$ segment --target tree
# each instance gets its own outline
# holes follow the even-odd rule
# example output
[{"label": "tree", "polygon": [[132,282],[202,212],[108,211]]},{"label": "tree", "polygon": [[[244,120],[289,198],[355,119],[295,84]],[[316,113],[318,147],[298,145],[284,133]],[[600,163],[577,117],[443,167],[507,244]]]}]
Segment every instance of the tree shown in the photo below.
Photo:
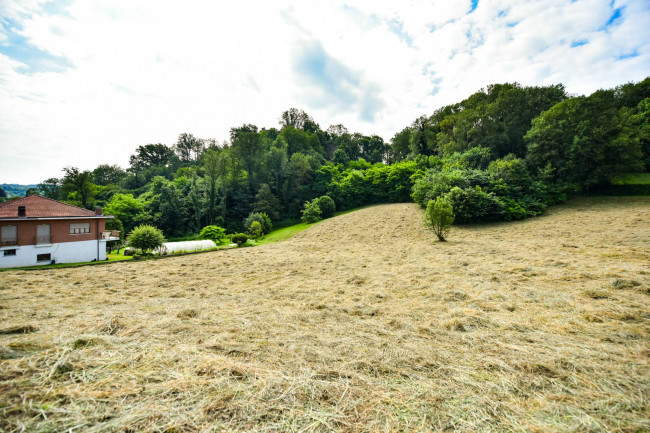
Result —
[{"label": "tree", "polygon": [[328,196],[322,196],[316,200],[318,200],[318,205],[321,211],[322,218],[329,218],[333,216],[335,212],[336,208],[334,200]]},{"label": "tree", "polygon": [[68,199],[76,199],[82,207],[90,209],[94,203],[94,190],[92,182],[92,175],[90,171],[79,171],[79,169],[75,167],[67,167],[63,169],[65,174],[63,181],[63,190],[67,193]]},{"label": "tree", "polygon": [[279,218],[279,209],[280,205],[278,197],[273,194],[268,184],[262,183],[255,197],[255,202],[253,206],[253,212],[262,212],[268,214],[271,219],[277,221]]},{"label": "tree", "polygon": [[165,241],[162,231],[155,227],[148,225],[140,225],[132,230],[128,236],[127,243],[132,247],[140,250],[143,255],[161,246]]},{"label": "tree", "polygon": [[428,202],[425,213],[425,224],[429,229],[433,231],[440,241],[446,241],[446,238],[454,221],[454,216],[452,206],[447,200],[442,197],[437,197],[436,199]]},{"label": "tree", "polygon": [[102,211],[107,215],[112,215],[122,223],[124,227],[124,231],[128,233],[137,225],[139,215],[144,209],[144,204],[143,200],[137,199],[131,194],[124,194],[118,193],[113,195]]},{"label": "tree", "polygon": [[244,221],[244,227],[250,232],[251,225],[256,221],[260,223],[261,231],[262,229],[262,234],[267,234],[271,232],[272,228],[272,224],[271,220],[267,214],[262,212],[263,213],[258,213],[254,212],[249,215]]},{"label": "tree", "polygon": [[102,164],[93,170],[92,175],[93,182],[97,185],[105,186],[110,184],[119,185],[123,179],[128,175],[121,167],[117,165]]},{"label": "tree", "polygon": [[199,235],[201,239],[206,239],[211,240],[215,242],[215,244],[220,244],[221,240],[225,235],[226,230],[224,228],[214,225],[208,225],[202,229]]},{"label": "tree", "polygon": [[[206,180],[208,184],[206,197],[207,203],[207,222],[212,225],[215,221],[216,215],[217,200],[219,197],[219,178],[225,179],[228,172],[228,162],[226,152],[220,152],[214,149],[210,149],[204,153],[203,162],[203,166]],[[222,195],[222,202],[225,194],[225,191]]]},{"label": "tree", "polygon": [[162,166],[166,166],[171,162],[174,155],[174,151],[166,145],[159,143],[155,144],[147,144],[143,146],[139,146],[136,151],[137,152],[128,159],[132,170],[135,171],[140,171],[148,168]]},{"label": "tree", "polygon": [[176,154],[181,161],[186,163],[199,160],[205,148],[205,141],[194,136],[188,133],[181,133],[178,138],[177,141],[174,145],[174,150]]},{"label": "tree", "polygon": [[33,188],[28,188],[26,191],[25,196],[38,195],[40,195],[40,190],[37,188],[31,187]]},{"label": "tree", "polygon": [[261,137],[258,132],[257,126],[250,124],[245,124],[240,127],[230,129],[230,135],[234,156],[240,158],[244,163],[248,176],[248,181],[249,185],[253,185],[253,181],[256,174],[255,169],[259,164],[263,149]]},{"label": "tree", "polygon": [[61,189],[61,181],[56,178],[49,178],[37,185],[42,194],[42,196],[53,199],[60,199]]},{"label": "tree", "polygon": [[250,234],[253,239],[255,239],[259,238],[262,234],[262,227],[259,221],[253,221],[249,227],[248,228],[248,233]]},{"label": "tree", "polygon": [[283,129],[289,126],[291,126],[297,129],[312,133],[316,132],[320,129],[318,124],[303,110],[294,108],[290,108],[282,113],[281,118],[279,122]]},{"label": "tree", "polygon": [[302,215],[301,220],[305,223],[313,223],[318,221],[322,219],[321,210],[318,204],[318,198],[311,201],[305,202],[304,209],[301,211]]}]

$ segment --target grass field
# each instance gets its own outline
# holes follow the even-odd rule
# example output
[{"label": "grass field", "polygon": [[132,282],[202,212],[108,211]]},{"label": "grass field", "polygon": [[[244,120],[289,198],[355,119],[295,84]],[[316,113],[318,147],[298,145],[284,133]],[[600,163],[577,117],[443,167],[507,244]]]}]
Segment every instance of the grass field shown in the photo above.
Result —
[{"label": "grass field", "polygon": [[519,222],[454,227],[446,243],[437,242],[422,226],[422,210],[414,204],[377,205],[320,222],[284,242],[144,262],[130,261],[106,266],[3,272],[0,282],[0,431],[168,432],[219,431],[371,432],[428,431],[495,432],[650,432],[650,196],[576,199],[550,210],[546,215]]}]

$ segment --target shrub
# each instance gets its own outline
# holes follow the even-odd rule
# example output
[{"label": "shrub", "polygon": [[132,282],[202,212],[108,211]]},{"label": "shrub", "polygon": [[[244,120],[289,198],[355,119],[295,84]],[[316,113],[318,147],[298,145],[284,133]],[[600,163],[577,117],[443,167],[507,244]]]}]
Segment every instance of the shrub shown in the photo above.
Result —
[{"label": "shrub", "polygon": [[497,197],[490,193],[486,193],[478,186],[475,187],[462,189],[458,187],[454,187],[446,194],[443,197],[451,203],[455,216],[455,220],[462,223],[492,220],[502,218],[503,204],[499,202]]},{"label": "shrub", "polygon": [[301,211],[302,215],[301,220],[305,223],[313,223],[318,221],[322,219],[321,210],[318,204],[318,198],[311,201],[305,202],[305,208]]},{"label": "shrub", "polygon": [[243,233],[238,233],[231,236],[231,242],[235,243],[239,246],[241,246],[247,242],[248,240],[248,235],[247,235]]},{"label": "shrub", "polygon": [[250,234],[250,230],[252,223],[256,221],[260,223],[262,231],[262,234],[267,234],[271,232],[272,228],[272,222],[270,217],[266,213],[262,212],[255,212],[250,214],[244,221],[244,227]]},{"label": "shrub", "polygon": [[253,239],[255,239],[259,238],[262,234],[262,227],[259,221],[253,221],[248,229],[248,233],[250,234]]},{"label": "shrub", "polygon": [[214,225],[205,226],[201,231],[199,235],[200,238],[203,239],[211,240],[215,242],[215,244],[220,244],[221,240],[225,235],[226,230],[224,228]]},{"label": "shrub", "polygon": [[160,229],[149,225],[140,225],[132,230],[129,235],[127,241],[129,245],[134,248],[140,249],[143,255],[152,250],[161,246],[165,241],[164,235]]},{"label": "shrub", "polygon": [[425,213],[425,225],[431,229],[440,241],[445,241],[455,217],[454,216],[452,206],[447,200],[442,197],[437,197],[436,199],[428,202]]},{"label": "shrub", "polygon": [[327,195],[319,197],[317,202],[320,209],[322,218],[329,218],[333,216],[335,212],[336,208],[334,200]]}]

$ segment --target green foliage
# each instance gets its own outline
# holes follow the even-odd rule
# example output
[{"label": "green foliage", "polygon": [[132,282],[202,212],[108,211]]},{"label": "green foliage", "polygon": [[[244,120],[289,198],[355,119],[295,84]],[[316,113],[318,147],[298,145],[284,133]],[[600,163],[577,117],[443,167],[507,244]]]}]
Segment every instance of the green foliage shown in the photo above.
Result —
[{"label": "green foliage", "polygon": [[114,195],[113,195],[109,201],[103,209],[103,213],[107,215],[111,215],[120,220],[124,226],[125,232],[129,233],[139,222],[139,217],[145,208],[145,204],[143,200],[134,198],[133,194],[123,194],[119,193]]},{"label": "green foliage", "polygon": [[214,241],[218,245],[221,241],[221,239],[225,237],[226,230],[224,228],[214,225],[205,226],[201,231],[199,235],[200,239],[205,239]]},{"label": "green foliage", "polygon": [[88,171],[81,171],[75,167],[67,167],[63,169],[65,175],[62,182],[62,188],[67,194],[67,199],[75,204],[90,210],[94,204],[94,191],[92,181],[92,174]]},{"label": "green foliage", "polygon": [[270,218],[266,213],[262,212],[252,212],[244,221],[244,226],[249,233],[252,225],[255,222],[259,222],[261,230],[261,234],[267,234],[271,232],[273,227],[272,222]]},{"label": "green foliage", "polygon": [[318,221],[322,219],[321,209],[318,204],[318,199],[314,199],[314,200],[306,202],[302,211],[302,215],[301,220],[305,223],[313,223]]},{"label": "green foliage", "polygon": [[134,248],[139,249],[143,255],[161,246],[165,241],[162,231],[155,227],[148,225],[140,225],[132,230],[129,234],[127,240],[128,245]]},{"label": "green foliage", "polygon": [[259,238],[262,234],[262,226],[259,221],[253,221],[248,228],[248,233],[250,234],[253,239],[255,239]]},{"label": "green foliage", "polygon": [[280,218],[279,214],[280,204],[278,197],[272,193],[270,186],[266,183],[262,183],[255,197],[255,202],[253,206],[254,212],[264,213],[268,215],[271,219],[276,221]]},{"label": "green foliage", "polygon": [[[90,173],[68,168],[63,179],[49,178],[37,186],[43,196],[91,208],[95,203],[122,222],[127,233],[141,223],[157,226],[168,236],[182,237],[214,224],[234,233],[247,230],[255,219],[266,233],[271,229],[265,218],[249,219],[251,213],[268,215],[278,226],[302,216],[312,221],[332,213],[321,196],[331,197],[337,210],[345,210],[371,203],[415,201],[423,206],[440,197],[446,197],[456,213],[456,222],[496,219],[511,220],[532,216],[580,191],[623,193],[607,182],[618,174],[650,170],[650,77],[640,83],[631,83],[583,97],[567,97],[562,85],[531,87],[515,83],[493,84],[458,103],[440,108],[428,116],[419,117],[394,136],[388,145],[381,137],[351,132],[341,124],[324,130],[303,110],[289,109],[281,115],[281,129],[245,124],[231,129],[230,140],[222,144],[184,133],[170,146],[161,143],[139,146],[131,157],[128,170],[104,163]],[[16,194],[5,188],[10,197]],[[305,202],[312,203],[302,211]]]},{"label": "green foliage", "polygon": [[335,212],[336,208],[334,200],[328,196],[322,196],[317,199],[317,204],[321,211],[322,218],[329,218],[333,216]]},{"label": "green foliage", "polygon": [[425,213],[425,225],[433,231],[440,241],[445,241],[455,217],[451,203],[442,197],[437,197],[436,199],[428,202]]},{"label": "green foliage", "polygon": [[244,233],[238,233],[231,236],[231,241],[232,243],[236,243],[238,246],[242,246],[244,244],[248,241],[248,235]]},{"label": "green foliage", "polygon": [[462,223],[469,222],[487,221],[498,219],[502,216],[503,206],[494,194],[484,192],[480,186],[473,187],[462,189],[458,187],[453,188],[443,196],[451,205],[457,221]]}]

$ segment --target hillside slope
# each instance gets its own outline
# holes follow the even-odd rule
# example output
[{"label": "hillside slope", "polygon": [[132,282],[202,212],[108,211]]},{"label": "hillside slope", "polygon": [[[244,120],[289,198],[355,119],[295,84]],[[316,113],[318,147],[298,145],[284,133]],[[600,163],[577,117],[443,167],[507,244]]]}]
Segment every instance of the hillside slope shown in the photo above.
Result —
[{"label": "hillside slope", "polygon": [[[650,429],[648,403],[650,396],[650,229],[650,197],[577,200],[551,210],[547,215],[520,222],[454,227],[447,243],[440,243],[422,226],[422,210],[412,203],[374,206],[327,220],[283,243],[144,262],[127,262],[87,268],[8,272],[0,274],[0,384],[0,430],[62,430],[81,425],[85,431],[407,431],[641,431]],[[25,334],[10,334],[19,326]]]}]

